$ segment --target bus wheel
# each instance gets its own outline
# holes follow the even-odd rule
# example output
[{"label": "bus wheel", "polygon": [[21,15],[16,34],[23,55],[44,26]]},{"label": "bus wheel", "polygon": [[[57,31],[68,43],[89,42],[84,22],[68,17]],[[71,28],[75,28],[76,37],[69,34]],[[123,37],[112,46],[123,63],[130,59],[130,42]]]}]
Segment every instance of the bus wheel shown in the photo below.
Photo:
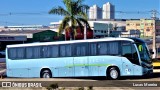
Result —
[{"label": "bus wheel", "polygon": [[109,68],[109,70],[107,72],[107,78],[110,79],[114,80],[119,79],[120,74],[118,68],[114,67],[113,67]]},{"label": "bus wheel", "polygon": [[43,70],[41,74],[41,78],[51,78],[52,76],[51,71],[49,70]]}]

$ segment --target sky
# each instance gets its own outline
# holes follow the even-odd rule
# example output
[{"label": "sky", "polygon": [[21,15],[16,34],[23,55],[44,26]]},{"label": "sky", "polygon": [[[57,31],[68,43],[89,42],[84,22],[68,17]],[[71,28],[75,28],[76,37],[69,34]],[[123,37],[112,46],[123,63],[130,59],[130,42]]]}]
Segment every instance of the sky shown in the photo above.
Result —
[{"label": "sky", "polygon": [[[49,25],[51,21],[52,22],[56,22],[64,18],[62,17],[64,16],[52,15],[48,14],[49,10],[50,10],[54,7],[60,6],[64,7],[64,5],[62,2],[62,0],[0,0],[0,26],[15,25],[33,25],[31,24],[40,25]],[[148,12],[154,9],[158,11],[159,12],[156,16],[160,17],[160,0],[84,0],[84,4],[86,4],[90,6],[97,5],[100,7],[102,7],[105,3],[109,2],[115,5],[115,12],[116,10],[115,17],[117,19],[126,19],[124,18],[130,19],[149,18],[151,17],[151,12]],[[127,13],[120,13],[116,11],[120,11],[125,12]],[[143,13],[138,13],[138,12],[142,12]],[[135,13],[132,13],[133,12]]]}]

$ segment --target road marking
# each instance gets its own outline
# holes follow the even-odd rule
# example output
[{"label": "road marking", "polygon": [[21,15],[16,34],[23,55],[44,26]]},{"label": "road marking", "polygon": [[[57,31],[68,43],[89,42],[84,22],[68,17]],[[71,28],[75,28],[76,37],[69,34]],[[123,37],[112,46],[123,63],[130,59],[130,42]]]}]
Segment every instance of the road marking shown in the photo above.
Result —
[{"label": "road marking", "polygon": [[158,62],[154,62],[153,64],[154,68],[156,66],[160,66],[160,63]]},{"label": "road marking", "polygon": [[153,72],[157,72],[155,73],[160,72],[160,69],[154,69]]}]

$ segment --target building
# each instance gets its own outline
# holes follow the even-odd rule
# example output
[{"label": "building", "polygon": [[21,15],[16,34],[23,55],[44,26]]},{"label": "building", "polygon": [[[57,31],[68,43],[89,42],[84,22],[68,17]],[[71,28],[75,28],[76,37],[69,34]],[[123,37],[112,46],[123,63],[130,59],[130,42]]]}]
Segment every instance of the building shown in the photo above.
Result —
[{"label": "building", "polygon": [[48,42],[60,40],[64,40],[64,36],[62,34],[57,40],[57,32],[55,32],[51,30],[27,30],[21,31],[23,30],[16,30],[18,31],[12,30],[14,31],[1,31],[0,34],[0,51],[3,50],[5,50],[6,46],[6,45],[13,44],[27,43],[40,42]]},{"label": "building", "polygon": [[97,5],[93,5],[93,6],[89,8],[89,19],[102,19],[102,8],[98,7]]},{"label": "building", "polygon": [[89,9],[89,19],[115,19],[115,6],[113,5],[109,2],[105,3],[107,4],[103,4],[103,8],[101,8],[96,5],[91,6]]},{"label": "building", "polygon": [[108,2],[109,3],[103,4],[103,19],[115,19],[115,6]]},{"label": "building", "polygon": [[22,30],[18,30],[16,31],[2,31],[0,32],[0,36],[5,36],[3,35],[8,36],[26,36],[27,40],[26,42],[44,42],[47,41],[45,42],[55,41],[55,39],[53,38],[57,37],[57,32],[55,32],[51,30],[28,30],[20,31]]},{"label": "building", "polygon": [[24,25],[20,26],[0,26],[0,31],[11,30],[11,31],[14,30],[48,30],[50,28],[48,26],[40,25]]},{"label": "building", "polygon": [[51,22],[49,27],[50,29],[51,30],[57,32],[58,32],[58,29],[62,21],[61,20],[58,22]]},{"label": "building", "polygon": [[[93,38],[102,37],[110,36],[108,34],[112,31],[114,30],[119,31],[125,31],[126,29],[125,30],[126,24],[126,19],[89,19],[88,22],[90,26],[93,31]],[[50,25],[50,29],[53,31],[58,32],[59,24],[60,26],[61,21],[57,22],[51,22]]]},{"label": "building", "polygon": [[[154,27],[158,27],[156,29],[157,35],[160,35],[160,27],[159,29],[160,24],[158,24],[160,20],[156,20],[155,22],[155,20],[151,19],[129,19],[131,20],[127,20],[126,23],[126,28],[127,32],[129,30],[134,30],[132,29],[137,30],[139,30],[141,32],[141,36],[153,36],[153,31]],[[156,22],[156,26],[154,23]]]},{"label": "building", "polygon": [[158,35],[160,35],[160,20],[156,20],[156,25],[155,23],[156,26],[155,27],[157,32],[155,33]]},{"label": "building", "polygon": [[89,22],[91,29],[92,27],[93,33],[94,38],[104,37],[109,36],[110,32],[115,31],[125,31],[126,21],[125,19],[111,19],[113,20],[109,19],[102,19],[94,20],[90,19],[89,21],[88,19],[88,24]]},{"label": "building", "polygon": [[138,30],[132,30],[128,31],[112,31],[110,34],[111,37],[135,37],[140,38],[140,31]]}]

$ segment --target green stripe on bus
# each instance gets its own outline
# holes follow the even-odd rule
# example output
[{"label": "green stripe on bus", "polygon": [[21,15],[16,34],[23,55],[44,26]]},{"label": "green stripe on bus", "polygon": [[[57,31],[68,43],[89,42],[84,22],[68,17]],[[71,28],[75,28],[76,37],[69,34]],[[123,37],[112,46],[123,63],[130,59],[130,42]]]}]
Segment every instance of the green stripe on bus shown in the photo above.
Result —
[{"label": "green stripe on bus", "polygon": [[68,67],[81,66],[108,66],[112,64],[92,64],[86,65],[88,64],[84,65],[86,64],[77,64],[73,65],[69,65],[64,67]]}]

